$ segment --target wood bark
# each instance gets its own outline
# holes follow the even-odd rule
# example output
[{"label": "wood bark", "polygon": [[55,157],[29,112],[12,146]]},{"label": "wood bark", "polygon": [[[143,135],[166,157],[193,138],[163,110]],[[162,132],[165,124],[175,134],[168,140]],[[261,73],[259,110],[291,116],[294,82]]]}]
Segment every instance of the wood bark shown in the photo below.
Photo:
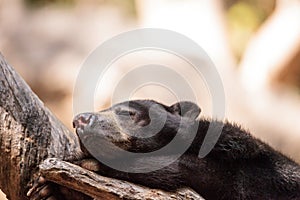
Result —
[{"label": "wood bark", "polygon": [[143,199],[152,200],[169,200],[180,199],[184,200],[189,199],[202,199],[198,194],[190,190],[186,189],[181,189],[175,193],[167,192],[160,190],[155,189],[151,189],[133,184],[125,181],[104,177],[82,168],[76,165],[54,158],[49,158],[44,161],[40,166],[41,172],[46,179],[59,184],[76,190],[86,194],[96,199],[113,199],[115,200],[124,199],[145,200]]},{"label": "wood bark", "polygon": [[48,157],[55,157],[64,160],[72,160],[79,159],[82,155],[80,148],[79,140],[77,136],[71,132],[48,110],[19,75],[7,64],[2,55],[0,55],[0,146],[0,188],[6,194],[8,199],[18,200],[26,198],[26,193],[28,190],[34,174],[38,173],[38,165]]},{"label": "wood bark", "polygon": [[0,189],[6,194],[8,199],[17,200],[29,199],[26,195],[38,173],[41,173],[47,180],[72,189],[79,191],[96,199],[131,199],[135,200],[146,199],[202,199],[199,195],[188,189],[184,189],[175,193],[169,193],[164,191],[151,189],[130,183],[101,176],[71,163],[84,157],[80,147],[79,138],[65,127],[43,104],[24,81],[4,59],[0,53],[0,155]]}]

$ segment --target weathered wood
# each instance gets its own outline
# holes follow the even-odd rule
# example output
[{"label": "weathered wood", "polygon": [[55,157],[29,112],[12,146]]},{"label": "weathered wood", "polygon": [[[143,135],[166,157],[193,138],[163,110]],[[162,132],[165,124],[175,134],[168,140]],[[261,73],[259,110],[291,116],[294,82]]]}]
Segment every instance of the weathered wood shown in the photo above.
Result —
[{"label": "weathered wood", "polygon": [[168,193],[163,191],[150,189],[123,181],[103,177],[92,172],[70,163],[71,162],[80,159],[84,156],[80,148],[79,139],[77,135],[68,130],[43,104],[19,75],[6,62],[0,53],[0,160],[0,189],[6,194],[8,199],[19,200],[29,199],[26,195],[32,182],[40,172],[49,180],[91,196],[97,199],[130,199],[134,200],[147,199],[200,199],[199,195],[189,190],[183,190],[176,193]]},{"label": "weathered wood", "polygon": [[15,72],[13,68],[8,65],[0,53],[0,154],[0,188],[6,194],[9,199],[17,200],[26,198],[26,193],[29,187],[28,183],[32,180],[33,176],[38,170],[38,165],[48,157],[54,157],[66,160],[73,160],[79,158],[82,154],[79,143],[78,137],[67,129],[60,121],[45,108],[43,104],[19,75]]},{"label": "weathered wood", "polygon": [[202,199],[199,195],[191,190],[185,189],[180,190],[176,193],[167,192],[160,190],[151,189],[134,184],[124,181],[101,176],[97,174],[70,163],[53,158],[46,159],[40,166],[41,173],[46,179],[59,184],[63,185],[81,192],[86,194],[97,199],[127,199],[142,200],[146,199],[151,200],[166,200],[183,199],[187,200],[196,199]]}]

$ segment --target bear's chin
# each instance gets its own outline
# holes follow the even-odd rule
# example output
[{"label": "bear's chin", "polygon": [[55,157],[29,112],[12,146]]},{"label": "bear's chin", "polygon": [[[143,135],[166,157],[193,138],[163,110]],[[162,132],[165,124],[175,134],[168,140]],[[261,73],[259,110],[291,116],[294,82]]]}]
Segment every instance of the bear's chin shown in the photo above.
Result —
[{"label": "bear's chin", "polygon": [[126,151],[114,143],[111,142],[111,139],[104,137],[100,136],[96,136],[90,137],[86,136],[82,138],[81,139],[82,144],[91,155],[95,158],[100,161],[104,159],[117,159],[121,157],[122,157],[122,152]]}]

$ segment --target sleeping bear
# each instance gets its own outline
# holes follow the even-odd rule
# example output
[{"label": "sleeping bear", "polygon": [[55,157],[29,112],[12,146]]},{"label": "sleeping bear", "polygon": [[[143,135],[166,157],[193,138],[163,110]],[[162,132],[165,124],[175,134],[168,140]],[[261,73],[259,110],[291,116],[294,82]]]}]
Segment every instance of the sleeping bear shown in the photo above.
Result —
[{"label": "sleeping bear", "polygon": [[[182,187],[189,187],[193,189],[206,199],[300,199],[300,166],[290,159],[261,141],[255,138],[239,126],[231,123],[205,119],[197,119],[201,109],[192,102],[180,102],[173,105],[167,106],[152,100],[134,100],[117,104],[108,109],[99,112],[78,114],[74,119],[73,124],[82,142],[82,147],[88,156],[96,158],[102,163],[98,173],[107,176],[132,182],[154,188],[172,191]],[[200,158],[198,155],[205,136],[210,125],[216,130],[221,127],[221,134],[215,146],[205,158]],[[160,149],[170,145],[176,137],[176,141],[171,147],[159,152]],[[122,170],[114,169],[110,164],[121,167],[126,166]],[[124,157],[128,156],[125,152],[140,156]],[[156,166],[161,166],[157,169],[151,172]],[[186,149],[179,148],[182,144]]]},{"label": "sleeping bear", "polygon": [[[227,200],[244,199],[277,200],[300,199],[300,166],[292,160],[272,148],[265,143],[255,138],[238,125],[222,121],[199,118],[200,108],[194,103],[185,101],[176,103],[170,107],[152,100],[134,100],[117,104],[108,109],[98,112],[78,114],[73,121],[73,125],[81,141],[81,147],[85,154],[85,158],[77,163],[83,167],[105,176],[124,180],[153,188],[171,191],[184,187],[190,187],[207,200],[214,200],[223,199]],[[199,152],[209,129],[211,134],[220,135],[212,150],[203,158],[199,157]],[[32,199],[43,199],[47,194],[47,198],[57,199],[47,187],[35,192]],[[40,185],[44,184],[45,179],[39,178]]]}]

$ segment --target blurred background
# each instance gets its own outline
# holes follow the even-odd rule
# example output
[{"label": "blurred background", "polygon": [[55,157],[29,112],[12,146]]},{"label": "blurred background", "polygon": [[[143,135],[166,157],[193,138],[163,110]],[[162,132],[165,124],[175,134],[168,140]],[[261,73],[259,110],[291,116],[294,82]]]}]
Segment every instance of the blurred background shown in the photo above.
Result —
[{"label": "blurred background", "polygon": [[[222,79],[225,90],[226,100],[226,118],[230,121],[237,122],[250,131],[255,136],[270,144],[274,148],[281,151],[300,163],[300,25],[300,0],[150,0],[0,0],[0,51],[11,65],[16,69],[51,111],[71,129],[71,122],[73,117],[72,98],[76,78],[82,63],[92,50],[106,40],[120,33],[137,28],[149,27],[169,29],[183,34],[196,42],[205,50],[216,66]],[[197,94],[197,102],[203,110],[202,116],[211,116],[210,94],[205,85],[196,81],[198,80],[184,63],[174,56],[161,52],[138,52],[122,58],[113,64],[110,71],[102,84],[103,89],[97,95],[96,108],[99,110],[110,106],[112,91],[120,78],[135,66],[149,62],[163,63],[183,74],[195,85],[200,84]],[[151,98],[167,104],[175,103],[176,97],[170,91],[157,85],[152,85],[139,88],[131,98]]]}]

